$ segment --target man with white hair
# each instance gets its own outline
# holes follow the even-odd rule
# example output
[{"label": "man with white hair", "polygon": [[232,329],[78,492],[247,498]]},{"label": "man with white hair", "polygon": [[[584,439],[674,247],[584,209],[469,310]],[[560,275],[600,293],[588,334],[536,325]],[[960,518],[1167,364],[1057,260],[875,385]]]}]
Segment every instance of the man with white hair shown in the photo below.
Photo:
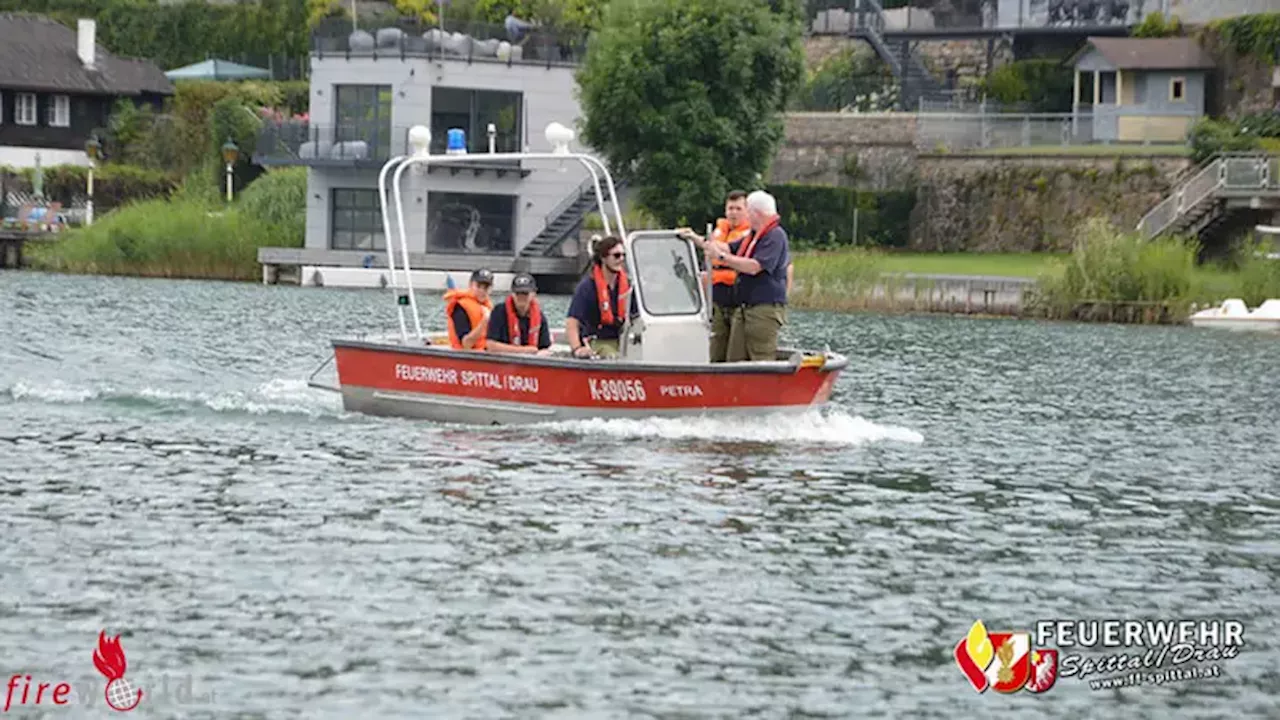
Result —
[{"label": "man with white hair", "polygon": [[784,324],[790,261],[788,235],[780,226],[775,197],[762,190],[757,190],[747,196],[747,214],[752,230],[751,234],[725,247],[715,242],[706,243],[707,253],[715,260],[737,272],[733,293],[727,361],[757,360],[776,360],[779,328]]}]

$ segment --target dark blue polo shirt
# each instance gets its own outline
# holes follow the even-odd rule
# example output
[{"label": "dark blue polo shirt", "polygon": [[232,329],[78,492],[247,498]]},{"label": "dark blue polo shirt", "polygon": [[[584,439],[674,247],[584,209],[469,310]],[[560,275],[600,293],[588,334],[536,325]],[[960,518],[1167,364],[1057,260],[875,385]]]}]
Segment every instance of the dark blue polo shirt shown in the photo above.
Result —
[{"label": "dark blue polo shirt", "polygon": [[[602,340],[618,339],[620,332],[620,325],[600,327],[600,314],[594,281],[589,271],[576,288],[568,310],[567,315],[578,320],[582,338],[594,336]],[[618,305],[617,283],[608,290],[611,307],[615,308],[615,318]],[[633,290],[628,300],[630,316],[635,318],[638,314]]]},{"label": "dark blue polo shirt", "polygon": [[[786,270],[790,263],[789,252],[789,241],[785,231],[779,226],[771,230],[757,242],[752,257],[762,266],[762,271],[755,276],[739,272],[734,290],[734,305],[782,304],[786,303]],[[744,238],[729,245],[731,251],[736,254],[741,243],[750,239]]]},{"label": "dark blue polo shirt", "polygon": [[[517,320],[521,336],[514,341],[509,338],[509,327],[506,306],[499,303],[495,308],[490,317],[486,336],[488,341],[495,341],[515,345],[521,345],[528,332],[530,320],[528,316],[518,316]],[[551,339],[549,328],[545,314],[544,315],[537,343],[538,350],[550,347]]]},{"label": "dark blue polo shirt", "polygon": [[713,282],[712,287],[712,303],[717,306],[725,307],[732,305],[733,293],[733,286]]},{"label": "dark blue polo shirt", "polygon": [[457,336],[460,340],[472,330],[470,319],[466,311],[461,304],[457,304],[453,310],[451,315]]}]

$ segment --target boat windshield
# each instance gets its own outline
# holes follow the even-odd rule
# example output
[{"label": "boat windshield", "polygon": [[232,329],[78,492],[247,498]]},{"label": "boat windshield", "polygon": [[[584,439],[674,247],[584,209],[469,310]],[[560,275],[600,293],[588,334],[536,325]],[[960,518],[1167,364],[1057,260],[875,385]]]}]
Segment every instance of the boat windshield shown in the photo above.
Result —
[{"label": "boat windshield", "polygon": [[638,275],[640,299],[643,307],[649,314],[657,316],[690,315],[702,312],[702,300],[696,272],[698,266],[687,241],[673,236],[635,238],[632,242],[633,261]]}]

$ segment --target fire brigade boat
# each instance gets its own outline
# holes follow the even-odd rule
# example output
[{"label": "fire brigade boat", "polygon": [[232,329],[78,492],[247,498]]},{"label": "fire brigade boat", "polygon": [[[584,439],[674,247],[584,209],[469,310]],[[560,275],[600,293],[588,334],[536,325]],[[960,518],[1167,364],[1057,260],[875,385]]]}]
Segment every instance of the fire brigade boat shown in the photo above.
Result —
[{"label": "fire brigade boat", "polygon": [[[389,337],[331,340],[334,353],[311,374],[308,385],[340,393],[345,411],[374,415],[407,417],[466,424],[510,424],[592,418],[620,418],[805,412],[826,404],[847,358],[834,352],[780,348],[774,360],[712,363],[709,358],[710,312],[708,292],[698,268],[699,249],[674,229],[626,232],[613,179],[606,165],[592,155],[570,151],[574,131],[554,122],[545,131],[552,152],[487,153],[485,159],[582,163],[592,178],[605,232],[623,238],[632,302],[639,312],[621,330],[618,359],[574,358],[569,351],[563,328],[554,328],[551,356],[517,355],[450,348],[446,333],[423,333],[409,270],[401,185],[405,172],[413,166],[465,163],[469,155],[429,153],[430,131],[419,125],[409,131],[410,154],[391,158],[381,169],[379,183],[391,289],[396,301],[400,333]],[[336,386],[316,378],[331,362],[336,367]],[[602,182],[612,209],[614,230],[604,209]],[[388,179],[392,188],[393,208],[387,208]]]}]

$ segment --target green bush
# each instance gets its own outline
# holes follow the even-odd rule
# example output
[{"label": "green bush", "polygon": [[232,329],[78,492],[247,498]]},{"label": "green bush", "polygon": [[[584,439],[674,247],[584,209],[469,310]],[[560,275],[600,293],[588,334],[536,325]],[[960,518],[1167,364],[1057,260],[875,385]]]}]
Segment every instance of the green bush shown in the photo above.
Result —
[{"label": "green bush", "polygon": [[307,179],[307,169],[300,167],[272,169],[256,179],[244,192],[239,199],[238,208],[246,217],[255,222],[280,228],[288,232],[280,244],[284,246],[301,246],[305,231]]},{"label": "green bush", "polygon": [[1189,140],[1192,150],[1192,157],[1195,162],[1202,162],[1218,153],[1251,151],[1259,148],[1258,136],[1242,131],[1240,125],[1230,121],[1203,118],[1196,122],[1189,133]]},{"label": "green bush", "polygon": [[1073,69],[1054,59],[1031,59],[1011,62],[996,69],[982,82],[981,87],[988,97],[1001,103],[1012,105],[1024,104],[1029,112],[1059,113],[1071,111],[1074,86]]},{"label": "green bush", "polygon": [[1176,14],[1166,19],[1163,13],[1155,12],[1146,15],[1141,23],[1134,28],[1131,36],[1139,38],[1156,38],[1177,37],[1182,35],[1184,29],[1180,19]]},{"label": "green bush", "polygon": [[804,111],[836,111],[851,105],[859,106],[859,109],[876,110],[881,108],[866,105],[872,94],[885,94],[894,81],[892,74],[882,62],[867,54],[848,49],[827,58],[809,73],[803,89],[793,99],[793,108]]},{"label": "green bush", "polygon": [[1208,29],[1216,33],[1239,55],[1253,55],[1269,63],[1273,63],[1280,59],[1280,13],[1273,12],[1238,16],[1214,21],[1208,24]]},{"label": "green bush", "polygon": [[[909,218],[915,204],[915,190],[870,192],[841,187],[797,184],[776,184],[765,189],[776,197],[783,225],[798,248],[820,248],[854,244],[893,247],[906,246],[909,235]],[[855,208],[857,228],[855,236]]]},{"label": "green bush", "polygon": [[131,205],[109,215],[88,227],[69,230],[56,243],[34,247],[31,257],[32,266],[38,269],[63,272],[154,277],[252,280],[260,275],[256,252],[260,246],[280,246],[290,232],[276,224],[260,222],[237,208],[223,208],[193,199],[149,200]]},{"label": "green bush", "polygon": [[305,3],[300,0],[259,0],[255,2],[218,3],[194,2],[167,3],[156,0],[0,0],[0,12],[17,11],[45,14],[74,29],[78,18],[96,18],[98,42],[119,56],[151,59],[164,70],[179,67],[214,57],[260,64],[270,55],[300,58],[309,53],[310,41]]},{"label": "green bush", "polygon": [[1071,257],[1039,277],[1036,292],[1038,304],[1052,313],[1068,313],[1082,302],[1133,303],[1138,302],[1161,303],[1176,313],[1184,313],[1189,305],[1195,289],[1196,260],[1199,248],[1197,242],[1177,237],[1163,237],[1147,240],[1137,233],[1118,229],[1101,218],[1092,218],[1077,231]]}]

